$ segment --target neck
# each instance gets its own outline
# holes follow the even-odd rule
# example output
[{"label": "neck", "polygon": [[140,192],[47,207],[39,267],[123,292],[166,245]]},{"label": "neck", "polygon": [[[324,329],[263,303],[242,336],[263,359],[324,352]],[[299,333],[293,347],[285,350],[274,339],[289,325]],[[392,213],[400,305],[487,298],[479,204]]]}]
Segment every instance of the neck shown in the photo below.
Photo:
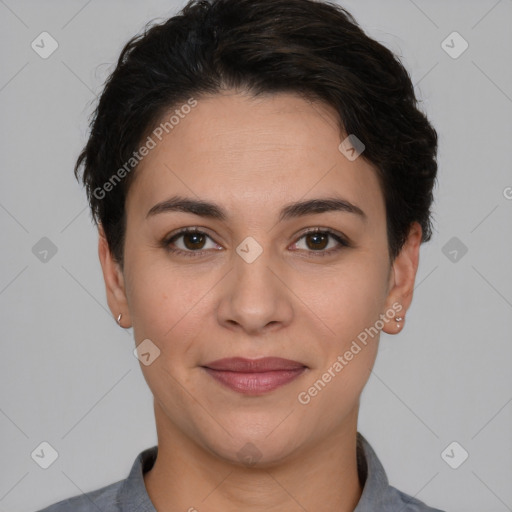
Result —
[{"label": "neck", "polygon": [[356,439],[357,431],[357,410],[352,422],[341,431],[326,437],[320,443],[289,456],[287,460],[265,468],[245,467],[222,459],[205,450],[173,426],[165,425],[165,432],[161,427],[162,423],[157,420],[158,444],[158,455],[153,467],[143,477],[148,494],[158,512],[169,512],[179,510],[194,512],[237,512],[241,510],[249,512],[279,512],[315,510],[321,502],[321,510],[327,512],[353,512],[361,496],[362,488],[357,469]]}]

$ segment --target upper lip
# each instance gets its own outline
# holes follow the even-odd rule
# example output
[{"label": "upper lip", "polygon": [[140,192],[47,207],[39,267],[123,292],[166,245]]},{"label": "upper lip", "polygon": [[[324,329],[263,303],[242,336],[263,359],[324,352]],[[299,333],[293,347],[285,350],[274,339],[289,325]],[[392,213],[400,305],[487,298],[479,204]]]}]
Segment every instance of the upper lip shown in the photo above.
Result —
[{"label": "upper lip", "polygon": [[287,359],[276,357],[267,357],[256,359],[248,359],[239,357],[221,359],[208,363],[202,366],[215,370],[248,373],[252,373],[273,371],[301,369],[306,367],[305,365],[299,362]]}]

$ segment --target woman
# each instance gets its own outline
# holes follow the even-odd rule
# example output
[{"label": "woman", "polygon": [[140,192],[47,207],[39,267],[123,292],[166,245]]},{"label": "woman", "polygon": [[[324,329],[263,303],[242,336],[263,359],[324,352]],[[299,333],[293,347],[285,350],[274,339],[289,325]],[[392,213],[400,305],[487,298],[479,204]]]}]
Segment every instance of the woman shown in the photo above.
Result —
[{"label": "woman", "polygon": [[45,508],[45,512],[79,511],[287,511],[320,509],[324,511],[438,511],[389,485],[384,469],[367,440],[356,430],[360,397],[376,358],[380,333],[399,334],[411,304],[421,243],[430,239],[432,192],[436,176],[437,133],[419,110],[409,75],[391,52],[364,34],[349,13],[334,4],[305,0],[213,0],[189,3],[180,14],[132,39],[124,48],[100,98],[87,144],[77,160],[76,175],[83,166],[82,178],[99,232],[99,251],[109,307],[122,328],[132,327],[143,374],[152,392],[159,445],[140,452],[127,479]]}]

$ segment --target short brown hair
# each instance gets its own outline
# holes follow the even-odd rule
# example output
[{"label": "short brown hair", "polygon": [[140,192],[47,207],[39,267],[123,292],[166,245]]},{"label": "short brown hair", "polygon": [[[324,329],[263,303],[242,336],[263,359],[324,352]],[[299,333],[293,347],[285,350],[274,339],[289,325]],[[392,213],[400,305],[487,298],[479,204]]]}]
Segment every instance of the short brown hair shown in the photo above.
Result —
[{"label": "short brown hair", "polygon": [[163,23],[146,27],[142,34],[134,37],[124,46],[114,70],[107,80],[90,124],[90,136],[76,163],[75,176],[79,179],[79,168],[83,165],[83,179],[94,221],[103,225],[112,255],[122,266],[126,220],[124,204],[136,167],[106,193],[104,186],[118,169],[128,162],[145,137],[169,109],[205,94],[213,94],[223,89],[245,89],[255,95],[282,92],[297,93],[305,98],[324,101],[338,112],[341,132],[355,134],[365,145],[364,158],[376,166],[385,201],[389,252],[392,261],[403,247],[412,221],[418,221],[423,230],[423,242],[431,238],[431,206],[436,175],[437,133],[418,106],[410,76],[397,57],[388,49],[365,34],[348,12],[334,3],[311,0],[191,0],[181,12]]}]

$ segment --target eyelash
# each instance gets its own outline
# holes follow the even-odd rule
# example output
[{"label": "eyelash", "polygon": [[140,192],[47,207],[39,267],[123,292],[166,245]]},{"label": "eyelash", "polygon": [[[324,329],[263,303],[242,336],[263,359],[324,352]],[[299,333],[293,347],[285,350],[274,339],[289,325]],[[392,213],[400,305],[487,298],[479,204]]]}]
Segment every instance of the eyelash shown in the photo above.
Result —
[{"label": "eyelash", "polygon": [[[174,254],[187,256],[188,257],[196,257],[201,256],[204,252],[208,252],[208,250],[199,250],[195,251],[191,250],[186,251],[170,247],[170,245],[182,236],[186,234],[197,234],[206,236],[212,240],[208,234],[194,227],[190,228],[185,228],[174,234],[165,238],[162,242],[162,246],[168,251]],[[315,251],[313,250],[305,251],[313,254],[313,257],[321,257],[334,254],[346,247],[351,247],[351,245],[345,238],[328,228],[313,228],[308,230],[299,237],[295,243],[295,244],[306,236],[314,233],[328,234],[340,244],[337,248],[328,250],[321,250]]]}]

